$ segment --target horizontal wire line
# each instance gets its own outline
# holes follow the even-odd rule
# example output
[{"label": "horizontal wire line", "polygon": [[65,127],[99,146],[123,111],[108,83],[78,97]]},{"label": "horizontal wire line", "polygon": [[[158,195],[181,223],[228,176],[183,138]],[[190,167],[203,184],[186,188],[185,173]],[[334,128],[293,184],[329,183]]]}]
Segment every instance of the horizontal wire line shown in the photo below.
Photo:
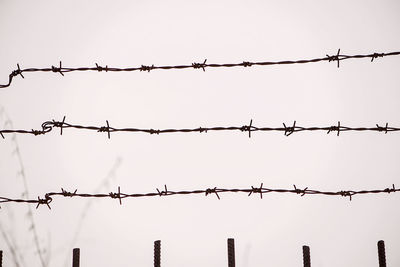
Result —
[{"label": "horizontal wire line", "polygon": [[207,63],[207,59],[200,63],[194,63],[187,65],[176,65],[162,66],[148,65],[150,66],[142,65],[139,67],[135,67],[119,68],[115,67],[101,66],[96,63],[96,67],[81,67],[71,68],[62,66],[61,60],[58,67],[54,66],[43,68],[29,68],[21,69],[19,64],[17,64],[17,69],[13,70],[9,75],[9,80],[7,84],[0,85],[0,88],[5,88],[10,86],[14,77],[19,76],[24,77],[23,73],[36,72],[51,72],[58,73],[64,76],[64,73],[77,72],[92,71],[103,72],[101,71],[110,72],[121,72],[144,71],[149,72],[153,70],[190,69],[202,69],[204,72],[206,68],[219,68],[242,67],[260,66],[283,65],[315,63],[324,61],[333,62],[337,62],[337,68],[341,60],[354,59],[370,58],[371,62],[375,59],[379,57],[395,56],[400,55],[400,51],[396,52],[375,53],[367,54],[345,55],[340,53],[340,48],[335,56],[326,55],[325,57],[309,59],[274,61],[262,61],[254,62],[244,61],[240,63],[225,63],[219,64],[211,63]]},{"label": "horizontal wire line", "polygon": [[284,122],[282,127],[257,127],[253,125],[253,120],[250,120],[249,125],[239,126],[227,126],[187,128],[177,129],[160,129],[128,128],[118,128],[110,127],[109,121],[106,119],[106,126],[89,126],[73,124],[65,122],[65,115],[62,121],[55,121],[55,120],[43,122],[41,126],[43,129],[39,130],[4,129],[0,130],[0,134],[4,139],[6,134],[31,134],[37,136],[46,134],[50,132],[55,128],[60,128],[60,134],[62,135],[64,129],[73,128],[71,129],[94,131],[101,133],[102,132],[106,132],[109,139],[111,137],[110,133],[117,132],[146,133],[160,135],[158,134],[175,133],[191,133],[196,132],[201,133],[205,133],[213,131],[233,131],[248,132],[248,136],[251,137],[251,132],[269,132],[273,131],[278,132],[283,132],[285,136],[288,136],[298,132],[323,131],[327,133],[336,132],[338,137],[341,132],[347,132],[351,131],[356,132],[363,132],[367,131],[388,133],[389,132],[396,132],[400,131],[400,128],[396,127],[389,127],[387,122],[384,127],[377,124],[373,127],[350,127],[341,125],[339,120],[338,125],[318,127],[320,126],[307,127],[297,126],[295,120],[292,126],[287,126]]},{"label": "horizontal wire line", "polygon": [[300,196],[313,195],[338,196],[347,197],[351,200],[354,195],[369,194],[394,193],[399,192],[400,189],[396,189],[394,183],[391,188],[367,190],[351,190],[329,191],[323,191],[306,188],[300,189],[293,185],[293,189],[272,189],[263,187],[263,183],[261,183],[260,187],[255,187],[236,189],[217,188],[217,187],[204,189],[176,191],[169,190],[165,184],[163,191],[156,188],[156,192],[140,193],[122,193],[119,186],[117,192],[89,194],[91,193],[77,193],[77,189],[73,192],[66,191],[62,187],[60,192],[49,192],[44,195],[44,198],[30,199],[16,199],[0,196],[0,203],[8,203],[12,202],[17,203],[22,203],[37,204],[36,209],[41,205],[47,205],[49,209],[51,209],[50,204],[55,196],[59,196],[67,198],[77,197],[82,198],[104,198],[117,199],[121,205],[122,203],[122,199],[129,198],[154,197],[159,195],[159,197],[177,195],[186,195],[203,194],[206,196],[214,193],[219,200],[220,198],[220,194],[227,193],[245,193],[249,196],[252,194],[259,194],[261,199],[263,198],[263,194],[274,193],[282,193],[299,194]]}]

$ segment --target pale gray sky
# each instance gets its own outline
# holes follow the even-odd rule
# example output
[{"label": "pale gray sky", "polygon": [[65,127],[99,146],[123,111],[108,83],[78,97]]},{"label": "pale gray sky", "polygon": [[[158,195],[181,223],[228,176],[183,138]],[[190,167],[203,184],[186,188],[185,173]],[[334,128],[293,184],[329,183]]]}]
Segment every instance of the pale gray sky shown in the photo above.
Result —
[{"label": "pale gray sky", "polygon": [[[338,47],[345,54],[399,51],[400,2],[396,1],[250,1],[38,1],[0,0],[0,83],[5,83],[18,62],[22,68],[56,66],[61,59],[65,67],[105,65],[118,67],[187,64],[204,61],[213,63],[314,58],[336,53]],[[11,119],[15,128],[38,129],[43,121],[66,118],[69,123],[103,125],[107,119],[115,127],[170,128],[248,124],[251,118],[256,126],[281,126],[283,122],[308,126],[341,124],[352,126],[373,126],[377,123],[399,126],[400,104],[400,57],[342,61],[339,70],[334,63],[244,68],[117,73],[71,73],[64,76],[54,73],[25,73],[25,79],[17,77],[9,88],[0,90],[0,103]],[[226,238],[236,238],[236,266],[302,266],[301,245],[310,245],[312,266],[358,266],[369,267],[378,266],[376,241],[385,239],[388,266],[400,266],[399,194],[355,196],[351,202],[347,198],[274,194],[248,197],[244,195],[225,194],[219,202],[215,196],[182,196],[163,198],[127,199],[121,207],[116,200],[96,200],[92,202],[74,246],[81,248],[81,266],[153,266],[153,240],[162,239],[162,266],[227,266]],[[64,188],[71,191],[94,192],[119,157],[122,161],[104,192],[116,191],[119,185],[124,192],[149,192],[166,185],[172,190],[224,187],[232,188],[256,186],[263,182],[265,187],[278,188],[305,187],[326,190],[386,188],[393,183],[400,186],[399,135],[369,132],[326,135],[322,132],[301,133],[286,137],[281,133],[253,133],[250,140],[245,133],[222,133],[154,135],[114,133],[109,141],[105,133],[83,132],[66,129],[62,137],[55,131],[45,136],[17,135],[31,198]],[[50,266],[64,266],[67,257],[71,266],[71,243],[87,200],[58,198],[53,201],[51,211],[43,206],[33,212],[41,247],[50,250]],[[14,239],[25,259],[25,267],[42,266],[34,247],[25,204],[3,204],[0,213],[1,228]],[[0,144],[0,196],[20,197],[23,187],[18,158],[14,153],[15,144],[9,134]],[[0,238],[0,248],[5,251],[4,266],[14,266],[3,238]],[[7,118],[3,113],[0,122],[2,128]]]}]

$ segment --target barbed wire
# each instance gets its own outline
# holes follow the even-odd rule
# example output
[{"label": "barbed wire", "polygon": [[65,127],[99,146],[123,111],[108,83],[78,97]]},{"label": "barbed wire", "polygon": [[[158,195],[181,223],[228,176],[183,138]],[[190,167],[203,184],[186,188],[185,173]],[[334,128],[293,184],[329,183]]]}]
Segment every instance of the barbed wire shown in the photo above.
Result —
[{"label": "barbed wire", "polygon": [[14,77],[18,76],[24,77],[23,73],[34,72],[49,72],[58,73],[64,76],[64,73],[89,71],[106,72],[123,72],[144,71],[149,72],[153,70],[190,69],[200,69],[204,71],[208,68],[220,68],[243,67],[260,66],[283,65],[315,63],[324,61],[331,62],[337,62],[338,69],[341,61],[349,59],[355,59],[370,58],[372,63],[377,57],[395,56],[400,55],[400,51],[396,52],[375,53],[350,55],[340,54],[340,48],[335,55],[326,55],[325,57],[309,59],[274,61],[262,61],[254,62],[244,61],[240,63],[223,63],[219,64],[213,63],[207,63],[207,59],[200,63],[194,63],[186,65],[170,65],[164,66],[146,65],[142,65],[139,67],[135,67],[119,68],[115,67],[101,66],[96,63],[94,67],[78,67],[74,68],[68,67],[63,67],[61,60],[58,67],[54,66],[43,68],[29,68],[21,69],[19,63],[17,65],[17,69],[12,71],[9,75],[9,79],[8,83],[0,86],[0,88],[5,88],[10,86]]},{"label": "barbed wire", "polygon": [[338,137],[341,132],[353,131],[358,132],[369,131],[386,133],[391,132],[396,132],[400,131],[400,128],[396,127],[389,127],[387,122],[384,127],[377,124],[373,127],[350,127],[341,125],[340,120],[337,125],[329,126],[319,126],[305,127],[296,125],[296,120],[290,127],[283,123],[283,127],[257,127],[253,125],[253,121],[252,119],[248,125],[240,126],[226,126],[189,128],[173,129],[162,129],[126,128],[118,128],[110,127],[110,123],[106,119],[106,126],[90,126],[78,125],[65,122],[65,115],[62,121],[57,121],[53,120],[42,123],[42,130],[26,130],[6,129],[0,130],[0,135],[4,140],[6,134],[31,134],[37,136],[46,134],[50,132],[55,128],[60,128],[60,135],[63,135],[63,129],[70,128],[81,130],[87,130],[99,132],[106,132],[109,140],[112,132],[125,132],[140,133],[157,134],[155,135],[170,133],[191,133],[196,132],[201,133],[205,133],[213,131],[233,131],[248,132],[249,139],[252,132],[270,132],[272,131],[283,132],[285,136],[289,136],[295,133],[307,131],[323,131],[327,133],[336,132]]},{"label": "barbed wire", "polygon": [[340,196],[349,198],[351,202],[353,195],[367,194],[390,193],[395,193],[400,191],[400,189],[396,189],[394,183],[390,188],[367,190],[351,190],[329,191],[323,191],[306,188],[301,189],[293,185],[293,189],[272,189],[263,187],[263,183],[258,187],[251,186],[251,188],[233,189],[227,189],[214,187],[212,188],[202,189],[187,191],[174,191],[168,190],[167,185],[164,185],[164,189],[160,191],[157,187],[155,192],[141,193],[122,193],[119,186],[117,192],[103,193],[97,193],[93,194],[87,193],[78,193],[76,188],[74,191],[67,191],[62,188],[60,192],[47,192],[42,199],[39,195],[37,199],[17,199],[0,196],[0,203],[5,203],[9,202],[22,203],[36,204],[36,208],[42,205],[46,205],[51,210],[50,204],[55,196],[61,196],[67,198],[79,197],[82,198],[104,198],[117,199],[122,206],[122,199],[131,198],[153,197],[158,196],[160,197],[176,195],[184,195],[203,194],[206,196],[213,194],[215,194],[218,199],[220,199],[220,194],[227,193],[246,193],[249,197],[253,194],[259,194],[261,199],[263,198],[263,194],[274,193],[286,193],[297,194],[301,196],[310,195]]},{"label": "barbed wire", "polygon": [[[18,163],[19,167],[18,176],[21,176],[23,184],[24,190],[22,196],[29,198],[29,191],[27,177],[24,165],[22,158],[20,147],[15,132],[12,135],[12,141],[14,144],[14,150],[12,154],[17,156]],[[37,252],[39,256],[40,262],[42,267],[48,267],[48,262],[46,263],[44,258],[43,251],[41,248],[39,240],[38,229],[33,216],[32,208],[29,204],[28,207],[27,217],[30,223],[29,231],[32,231],[33,235],[33,241]],[[4,126],[8,125],[13,129],[13,122],[3,106],[0,109],[0,118],[5,117],[5,121]],[[3,135],[0,133],[1,137]]]},{"label": "barbed wire", "polygon": [[[94,199],[88,199],[83,209],[82,210],[80,215],[73,235],[69,246],[70,250],[73,248],[77,240],[83,226],[83,224],[90,210],[93,203]],[[102,180],[98,185],[95,190],[94,193],[98,193],[103,189],[108,190],[110,185],[111,180],[115,179],[117,170],[121,164],[122,160],[120,157],[118,157],[111,168],[108,173]],[[68,267],[70,263],[70,257],[69,252],[66,256],[64,263],[64,267]]]}]

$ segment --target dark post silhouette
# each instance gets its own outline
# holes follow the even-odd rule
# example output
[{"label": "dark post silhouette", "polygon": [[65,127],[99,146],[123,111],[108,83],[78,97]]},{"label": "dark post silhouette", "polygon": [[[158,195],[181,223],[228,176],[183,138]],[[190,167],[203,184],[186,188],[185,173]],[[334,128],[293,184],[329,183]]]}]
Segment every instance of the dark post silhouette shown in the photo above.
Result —
[{"label": "dark post silhouette", "polygon": [[235,252],[234,239],[232,238],[228,238],[227,242],[228,248],[228,267],[235,267]]},{"label": "dark post silhouette", "polygon": [[311,267],[310,253],[310,249],[309,246],[303,246],[303,261],[304,267]]},{"label": "dark post silhouette", "polygon": [[73,251],[73,260],[72,267],[79,267],[80,265],[80,249],[78,248],[74,248]]},{"label": "dark post silhouette", "polygon": [[160,257],[161,251],[161,242],[162,241],[158,240],[154,242],[154,267],[160,267],[161,265],[160,260],[161,262],[161,255]]},{"label": "dark post silhouette", "polygon": [[2,267],[3,251],[0,250],[0,267]]},{"label": "dark post silhouette", "polygon": [[385,241],[381,240],[377,242],[378,250],[379,266],[380,267],[386,267],[386,263],[385,248],[384,242]]}]

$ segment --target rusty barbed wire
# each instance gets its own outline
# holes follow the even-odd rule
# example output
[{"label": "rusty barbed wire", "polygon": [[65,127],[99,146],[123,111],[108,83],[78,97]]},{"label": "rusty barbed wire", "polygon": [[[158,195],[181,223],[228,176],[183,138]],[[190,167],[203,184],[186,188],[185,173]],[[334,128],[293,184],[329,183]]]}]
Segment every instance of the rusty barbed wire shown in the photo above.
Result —
[{"label": "rusty barbed wire", "polygon": [[207,59],[199,63],[195,62],[187,65],[170,65],[166,66],[142,65],[139,67],[130,67],[124,68],[110,67],[107,65],[104,67],[96,63],[94,67],[78,67],[74,68],[68,67],[63,67],[61,60],[58,66],[53,66],[45,68],[29,68],[21,69],[19,63],[17,63],[17,69],[12,71],[9,75],[9,79],[8,83],[0,86],[0,88],[5,88],[10,86],[14,77],[18,76],[24,77],[23,73],[34,72],[49,72],[58,73],[64,77],[64,73],[90,71],[103,72],[121,72],[144,71],[149,72],[154,70],[189,69],[200,69],[204,71],[208,68],[221,68],[242,67],[261,66],[282,65],[301,64],[323,62],[323,61],[332,62],[337,62],[337,67],[340,68],[340,61],[351,59],[355,59],[370,58],[372,63],[376,58],[383,57],[400,55],[400,51],[396,52],[391,52],[363,54],[349,55],[341,54],[339,49],[335,55],[326,55],[325,57],[309,59],[274,61],[262,61],[254,62],[244,61],[240,63],[223,63],[219,64],[213,63],[207,63]]},{"label": "rusty barbed wire", "polygon": [[327,133],[336,132],[338,137],[341,132],[346,132],[350,131],[361,132],[365,131],[380,132],[387,134],[389,132],[396,132],[400,131],[400,127],[390,127],[387,122],[384,127],[377,124],[373,127],[350,127],[341,125],[340,120],[337,125],[329,126],[319,126],[305,127],[297,125],[295,120],[290,127],[283,123],[282,127],[257,127],[253,125],[253,121],[252,119],[248,125],[240,126],[228,126],[206,127],[171,129],[156,129],[148,128],[150,129],[138,128],[117,128],[111,127],[109,121],[106,119],[106,126],[90,126],[78,125],[65,122],[65,115],[62,121],[57,121],[53,120],[42,123],[41,130],[24,130],[6,129],[0,130],[0,136],[4,139],[6,134],[31,134],[37,136],[46,134],[50,132],[55,128],[60,128],[60,135],[62,135],[64,129],[71,128],[79,130],[86,130],[95,131],[100,133],[105,132],[110,140],[111,133],[116,132],[125,132],[140,133],[157,134],[155,135],[170,133],[191,133],[196,132],[201,133],[205,133],[213,131],[233,131],[248,132],[249,139],[252,132],[268,132],[272,131],[283,132],[285,136],[289,136],[295,133],[307,131],[323,131]]},{"label": "rusty barbed wire", "polygon": [[0,196],[0,203],[6,203],[10,202],[35,204],[37,209],[40,205],[45,205],[51,210],[50,204],[55,196],[59,196],[67,198],[79,197],[82,198],[109,198],[118,200],[119,204],[122,205],[122,200],[128,198],[156,197],[157,196],[162,197],[176,195],[186,195],[203,194],[206,196],[213,194],[220,200],[220,194],[227,193],[246,193],[249,197],[253,194],[259,194],[261,199],[263,198],[263,194],[276,193],[284,193],[297,194],[301,196],[310,195],[340,196],[349,198],[351,202],[353,195],[367,194],[390,193],[395,193],[400,191],[400,189],[396,189],[395,185],[383,189],[363,190],[351,190],[329,191],[323,191],[311,189],[307,187],[303,189],[299,188],[295,185],[293,185],[293,189],[272,189],[263,187],[263,183],[258,187],[251,186],[250,188],[234,189],[230,189],[213,187],[204,189],[177,191],[168,190],[167,185],[164,185],[164,189],[161,190],[157,188],[155,192],[141,193],[122,193],[119,186],[117,192],[103,193],[97,193],[93,194],[87,193],[78,193],[78,190],[68,191],[61,188],[61,192],[47,192],[42,199],[39,195],[36,199],[19,199]]}]

